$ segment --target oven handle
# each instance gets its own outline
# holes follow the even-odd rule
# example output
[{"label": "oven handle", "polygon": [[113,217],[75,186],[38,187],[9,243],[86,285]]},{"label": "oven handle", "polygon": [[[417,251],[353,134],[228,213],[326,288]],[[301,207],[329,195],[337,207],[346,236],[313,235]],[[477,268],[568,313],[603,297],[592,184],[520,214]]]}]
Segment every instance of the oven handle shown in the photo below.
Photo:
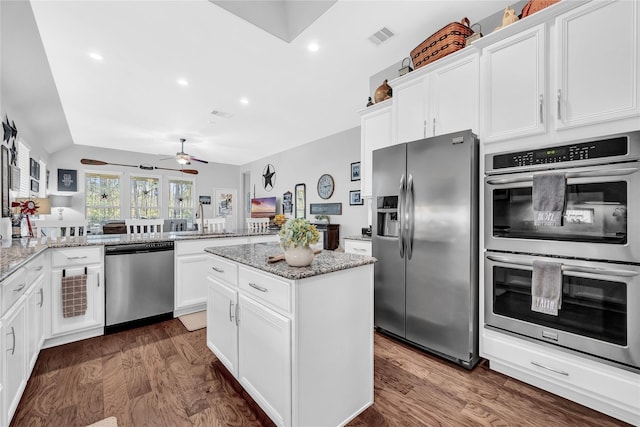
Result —
[{"label": "oven handle", "polygon": [[[587,267],[562,264],[562,272],[577,272],[598,275],[602,275],[618,277],[633,277],[638,275],[639,273],[635,271],[626,270],[610,269]],[[487,259],[492,261],[515,265],[530,267],[533,267],[532,262],[511,259],[511,258],[501,256],[487,255]]]},{"label": "oven handle", "polygon": [[[623,168],[610,170],[612,169],[603,170],[605,169],[593,170],[585,170],[577,172],[565,172],[566,179],[577,178],[613,177],[618,176],[630,175],[639,171],[639,168]],[[488,179],[486,182],[491,185],[498,185],[520,183],[533,182],[533,174],[510,178],[496,178]]]}]

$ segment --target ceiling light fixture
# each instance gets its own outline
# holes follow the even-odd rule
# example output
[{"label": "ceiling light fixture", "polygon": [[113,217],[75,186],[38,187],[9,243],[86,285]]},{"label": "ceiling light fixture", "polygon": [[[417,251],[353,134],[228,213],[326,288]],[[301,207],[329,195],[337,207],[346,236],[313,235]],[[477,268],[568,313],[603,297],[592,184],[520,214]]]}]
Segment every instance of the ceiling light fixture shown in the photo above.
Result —
[{"label": "ceiling light fixture", "polygon": [[249,103],[249,102],[248,98],[244,97],[240,99],[240,103],[244,105],[248,105]]},{"label": "ceiling light fixture", "polygon": [[177,82],[179,85],[184,86],[188,86],[189,84],[189,82],[187,80],[183,79],[178,79]]},{"label": "ceiling light fixture", "polygon": [[98,53],[94,52],[90,52],[89,55],[89,57],[96,61],[103,61],[103,56]]},{"label": "ceiling light fixture", "polygon": [[308,44],[307,49],[311,52],[316,52],[319,50],[319,46],[316,42],[312,42]]}]

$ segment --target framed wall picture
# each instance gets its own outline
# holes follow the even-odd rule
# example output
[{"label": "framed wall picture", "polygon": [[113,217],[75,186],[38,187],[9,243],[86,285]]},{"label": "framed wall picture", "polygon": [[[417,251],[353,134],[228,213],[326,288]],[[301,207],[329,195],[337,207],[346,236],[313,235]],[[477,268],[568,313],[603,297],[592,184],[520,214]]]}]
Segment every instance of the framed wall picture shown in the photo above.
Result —
[{"label": "framed wall picture", "polygon": [[342,215],[342,203],[310,203],[310,214],[315,215]]},{"label": "framed wall picture", "polygon": [[58,191],[66,191],[77,192],[77,170],[58,169]]},{"label": "framed wall picture", "polygon": [[3,145],[1,148],[1,203],[2,217],[10,217],[10,204],[9,200],[10,180],[9,153],[9,151],[7,147]]},{"label": "framed wall picture", "polygon": [[361,191],[359,190],[349,191],[349,197],[350,205],[363,205],[363,200],[361,196]]},{"label": "framed wall picture", "polygon": [[39,180],[40,178],[40,165],[38,161],[33,158],[30,158],[30,177],[34,179]]},{"label": "framed wall picture", "polygon": [[31,192],[35,193],[39,193],[39,183],[37,180],[33,179],[31,179],[30,184],[30,188]]},{"label": "framed wall picture", "polygon": [[361,177],[361,163],[359,162],[353,162],[355,163],[351,163],[351,181],[360,181]]},{"label": "framed wall picture", "polygon": [[283,194],[283,214],[289,214],[293,213],[293,207],[292,192],[288,191]]},{"label": "framed wall picture", "polygon": [[295,218],[306,218],[306,185],[302,183],[295,186]]}]

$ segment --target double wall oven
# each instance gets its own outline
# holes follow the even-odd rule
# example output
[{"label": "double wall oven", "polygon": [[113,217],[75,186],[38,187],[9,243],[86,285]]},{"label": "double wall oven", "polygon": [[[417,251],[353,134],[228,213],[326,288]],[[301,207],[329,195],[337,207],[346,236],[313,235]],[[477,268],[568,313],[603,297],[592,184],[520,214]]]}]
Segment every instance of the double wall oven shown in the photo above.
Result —
[{"label": "double wall oven", "polygon": [[[533,150],[486,155],[485,162],[485,321],[486,326],[577,351],[630,370],[640,371],[640,131]],[[549,173],[565,175],[564,207],[561,226],[540,226],[534,224],[534,175]],[[531,310],[533,265],[535,260],[561,263],[561,308],[556,316]]]}]

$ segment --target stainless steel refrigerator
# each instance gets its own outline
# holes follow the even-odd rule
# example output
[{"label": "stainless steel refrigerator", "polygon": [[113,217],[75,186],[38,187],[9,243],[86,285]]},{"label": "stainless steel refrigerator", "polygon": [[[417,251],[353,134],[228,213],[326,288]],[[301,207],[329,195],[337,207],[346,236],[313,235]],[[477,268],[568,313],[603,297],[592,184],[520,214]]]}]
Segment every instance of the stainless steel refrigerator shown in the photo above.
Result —
[{"label": "stainless steel refrigerator", "polygon": [[478,362],[478,142],[476,136],[469,130],[391,146],[373,152],[373,214],[372,234],[373,256],[377,258],[374,287],[375,325],[377,329],[444,357],[470,369]]}]

